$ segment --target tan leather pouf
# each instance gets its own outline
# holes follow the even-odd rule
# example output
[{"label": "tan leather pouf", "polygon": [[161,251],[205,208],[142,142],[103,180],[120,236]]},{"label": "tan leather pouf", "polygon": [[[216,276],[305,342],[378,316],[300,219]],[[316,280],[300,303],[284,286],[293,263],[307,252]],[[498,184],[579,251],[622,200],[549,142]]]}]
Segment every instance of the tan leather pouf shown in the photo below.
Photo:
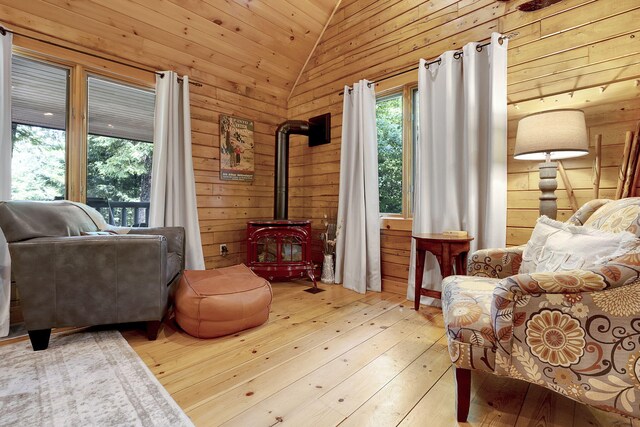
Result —
[{"label": "tan leather pouf", "polygon": [[230,334],[261,325],[268,319],[272,296],[270,283],[257,275],[243,264],[240,265],[212,270],[185,270],[175,295],[175,310],[177,323],[190,335],[201,338],[211,338]]}]

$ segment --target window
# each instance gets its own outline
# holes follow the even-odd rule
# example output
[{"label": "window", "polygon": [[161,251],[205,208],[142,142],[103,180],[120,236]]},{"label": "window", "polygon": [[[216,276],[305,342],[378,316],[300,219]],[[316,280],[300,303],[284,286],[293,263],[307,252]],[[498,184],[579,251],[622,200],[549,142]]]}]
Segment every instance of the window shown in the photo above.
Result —
[{"label": "window", "polygon": [[12,198],[18,200],[43,200],[66,199],[84,202],[99,210],[110,224],[125,226],[143,226],[148,222],[148,213],[153,145],[153,124],[155,95],[152,89],[107,77],[81,65],[62,61],[56,62],[36,54],[15,52],[12,59],[12,120],[13,140],[12,163]]},{"label": "window", "polygon": [[88,129],[87,152],[87,202],[99,210],[108,221],[116,225],[128,225],[139,226],[148,224],[148,211],[151,187],[151,172],[153,148],[153,123],[155,95],[152,91],[138,88],[89,74],[88,81]]},{"label": "window", "polygon": [[402,208],[403,137],[403,121],[402,94],[396,94],[380,98],[376,101],[376,115],[378,146],[378,153],[380,212],[387,214],[402,214]]},{"label": "window", "polygon": [[66,194],[66,160],[67,114],[69,69],[17,56],[13,56],[12,65],[12,130],[13,140],[12,163],[12,198],[19,200],[52,200],[56,198],[63,198]]},{"label": "window", "polygon": [[387,216],[398,216],[410,218],[412,211],[413,173],[415,167],[413,156],[417,135],[417,88],[406,86],[402,90],[380,95],[376,103],[376,120],[377,124],[380,210],[381,214]]}]

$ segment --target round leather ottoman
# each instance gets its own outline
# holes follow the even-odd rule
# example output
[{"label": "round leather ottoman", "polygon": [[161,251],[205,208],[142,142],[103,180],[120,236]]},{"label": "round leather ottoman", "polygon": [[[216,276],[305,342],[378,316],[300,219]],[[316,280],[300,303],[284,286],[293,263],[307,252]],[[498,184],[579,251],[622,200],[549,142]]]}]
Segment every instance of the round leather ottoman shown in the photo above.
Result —
[{"label": "round leather ottoman", "polygon": [[185,270],[175,295],[175,308],[176,320],[182,329],[191,335],[200,338],[211,338],[230,334],[261,325],[268,319],[272,297],[271,285],[268,281],[259,277],[248,268],[244,264],[212,270]]}]

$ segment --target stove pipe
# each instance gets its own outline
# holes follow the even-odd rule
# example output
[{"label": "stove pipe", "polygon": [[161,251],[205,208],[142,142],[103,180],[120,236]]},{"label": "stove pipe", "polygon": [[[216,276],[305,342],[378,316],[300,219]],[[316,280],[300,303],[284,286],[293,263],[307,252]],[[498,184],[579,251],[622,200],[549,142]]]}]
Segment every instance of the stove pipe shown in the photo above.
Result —
[{"label": "stove pipe", "polygon": [[274,194],[274,220],[284,220],[288,219],[288,192],[289,150],[289,135],[293,134],[302,135],[309,135],[310,126],[308,121],[298,120],[289,120],[280,124],[276,130],[275,139],[275,171]]}]

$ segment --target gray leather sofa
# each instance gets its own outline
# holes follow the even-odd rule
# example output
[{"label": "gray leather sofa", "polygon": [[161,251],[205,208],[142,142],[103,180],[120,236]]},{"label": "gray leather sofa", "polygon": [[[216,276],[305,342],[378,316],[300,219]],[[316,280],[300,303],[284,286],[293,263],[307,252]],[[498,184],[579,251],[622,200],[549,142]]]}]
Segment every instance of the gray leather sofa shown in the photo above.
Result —
[{"label": "gray leather sofa", "polygon": [[24,320],[34,350],[47,349],[51,327],[86,326],[132,322],[146,322],[148,336],[151,341],[157,337],[159,327],[169,305],[170,298],[184,268],[184,229],[180,227],[105,230],[108,226],[97,211],[85,205],[65,201],[45,202],[23,201],[0,202],[0,226],[9,244],[12,266],[12,276],[18,288]]}]

